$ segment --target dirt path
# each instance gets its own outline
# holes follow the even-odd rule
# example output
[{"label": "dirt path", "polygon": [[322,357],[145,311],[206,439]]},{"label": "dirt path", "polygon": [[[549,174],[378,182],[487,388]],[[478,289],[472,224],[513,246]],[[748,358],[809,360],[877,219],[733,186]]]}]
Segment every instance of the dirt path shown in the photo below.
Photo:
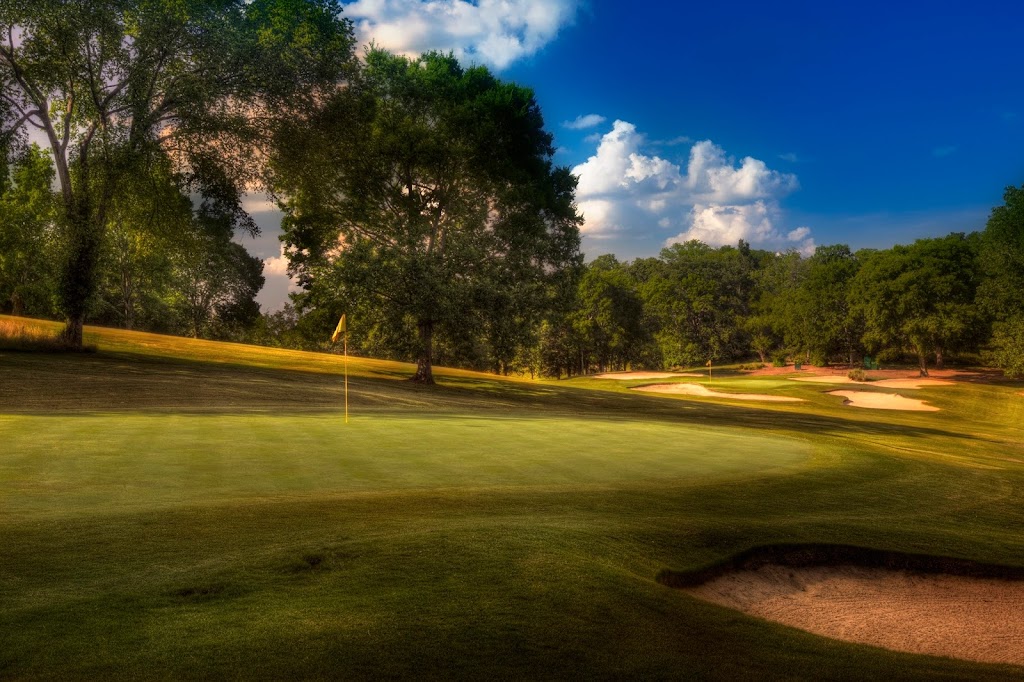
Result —
[{"label": "dirt path", "polygon": [[742,570],[719,577],[697,587],[685,589],[689,594],[730,608],[827,637],[901,651],[985,662],[1024,665],[1024,581],[928,574],[849,566],[793,568],[769,564],[756,570]]}]

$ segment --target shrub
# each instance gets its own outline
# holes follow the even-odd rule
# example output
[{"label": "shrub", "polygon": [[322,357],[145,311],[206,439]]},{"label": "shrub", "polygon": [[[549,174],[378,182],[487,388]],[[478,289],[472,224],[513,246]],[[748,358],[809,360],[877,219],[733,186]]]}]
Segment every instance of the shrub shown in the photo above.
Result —
[{"label": "shrub", "polygon": [[863,369],[858,368],[849,371],[847,376],[852,380],[859,382],[863,382],[868,380],[866,375]]},{"label": "shrub", "polygon": [[772,358],[772,367],[785,367],[787,364],[785,355],[777,355]]}]

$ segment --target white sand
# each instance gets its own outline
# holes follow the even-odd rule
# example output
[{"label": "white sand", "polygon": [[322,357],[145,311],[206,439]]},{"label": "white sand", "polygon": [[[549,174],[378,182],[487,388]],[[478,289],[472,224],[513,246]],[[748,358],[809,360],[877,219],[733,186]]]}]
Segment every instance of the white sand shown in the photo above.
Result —
[{"label": "white sand", "polygon": [[897,388],[918,389],[924,387],[947,386],[954,385],[955,382],[938,379],[922,378],[908,378],[906,379],[889,379],[872,382],[869,385],[891,388]]},{"label": "white sand", "polygon": [[835,375],[817,375],[819,376],[794,377],[790,380],[804,382],[838,384],[857,383],[863,385],[891,388],[918,389],[923,387],[946,386],[954,385],[954,382],[939,379],[921,378],[888,379],[866,382],[856,382],[847,376]]},{"label": "white sand", "polygon": [[597,374],[592,378],[603,379],[624,380],[647,379],[660,379],[678,377],[700,377],[705,375],[694,373],[647,372],[636,371],[638,372],[621,372]]},{"label": "white sand", "polygon": [[904,397],[897,394],[879,393],[864,391],[830,391],[829,394],[843,397],[848,405],[855,407],[871,409],[917,411],[937,411],[940,409],[927,404],[923,401]]},{"label": "white sand", "polygon": [[795,377],[791,377],[790,380],[804,382],[838,384],[851,383],[854,381],[847,376],[841,375],[813,375],[815,376]]},{"label": "white sand", "polygon": [[694,596],[746,613],[831,638],[908,652],[985,662],[1024,665],[1024,582],[924,574],[847,566],[794,568],[771,565],[751,571],[737,571],[686,591]]},{"label": "white sand", "polygon": [[706,397],[727,398],[741,400],[770,401],[779,402],[803,402],[803,399],[791,397],[764,394],[732,393],[713,391],[702,385],[690,383],[675,383],[673,384],[658,384],[635,387],[631,390],[659,393],[692,395]]}]

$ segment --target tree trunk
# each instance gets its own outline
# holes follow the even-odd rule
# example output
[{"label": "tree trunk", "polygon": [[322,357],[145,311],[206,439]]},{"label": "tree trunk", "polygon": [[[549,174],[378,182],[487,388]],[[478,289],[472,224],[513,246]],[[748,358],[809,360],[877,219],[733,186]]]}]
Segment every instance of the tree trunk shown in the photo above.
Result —
[{"label": "tree trunk", "polygon": [[926,363],[926,356],[923,350],[918,351],[920,374],[921,377],[928,377],[929,375]]},{"label": "tree trunk", "polygon": [[940,345],[935,350],[936,364],[936,368],[940,370],[944,369],[944,356],[943,349]]},{"label": "tree trunk", "polygon": [[432,342],[433,322],[422,320],[418,322],[418,327],[420,343],[420,350],[417,362],[417,367],[415,375],[411,379],[412,382],[430,385],[435,384],[432,374]]},{"label": "tree trunk", "polygon": [[80,203],[69,217],[68,244],[69,248],[62,275],[59,290],[60,302],[66,319],[66,327],[60,336],[63,341],[76,348],[82,348],[82,332],[89,301],[94,293],[96,285],[96,265],[100,243],[99,233],[91,223],[88,209]]}]

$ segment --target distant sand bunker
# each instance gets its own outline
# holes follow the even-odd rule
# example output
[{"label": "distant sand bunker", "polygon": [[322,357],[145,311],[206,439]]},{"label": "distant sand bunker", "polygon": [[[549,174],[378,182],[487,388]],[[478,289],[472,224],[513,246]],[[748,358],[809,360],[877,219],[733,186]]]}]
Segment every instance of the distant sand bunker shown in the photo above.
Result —
[{"label": "distant sand bunker", "polygon": [[709,397],[726,398],[741,400],[785,402],[803,402],[803,399],[791,397],[764,394],[732,393],[713,391],[702,385],[689,383],[676,383],[672,384],[658,384],[634,387],[633,390],[658,393],[681,394]]},{"label": "distant sand bunker", "polygon": [[899,388],[916,389],[924,387],[947,386],[954,385],[954,382],[939,379],[921,378],[908,378],[906,379],[889,379],[872,382],[869,385],[891,388]]},{"label": "distant sand bunker", "polygon": [[602,379],[625,380],[648,379],[660,379],[678,377],[699,377],[704,375],[696,373],[681,373],[659,372],[624,372],[606,373],[594,375],[594,378]]},{"label": "distant sand bunker", "polygon": [[897,394],[879,393],[864,391],[830,391],[829,395],[842,396],[850,406],[869,409],[919,411],[938,411],[939,408],[926,404],[923,400],[907,398]]},{"label": "distant sand bunker", "polygon": [[827,637],[901,651],[985,662],[1024,665],[1024,582],[846,566],[819,566],[795,568],[771,564],[752,570],[739,570],[685,591],[707,601]]},{"label": "distant sand bunker", "polygon": [[866,385],[889,388],[895,388],[916,389],[924,387],[945,386],[953,385],[954,382],[939,379],[921,378],[889,379],[867,382],[855,382],[847,376],[835,375],[820,375],[818,376],[795,377],[790,380],[804,382],[838,384],[855,383]]}]

